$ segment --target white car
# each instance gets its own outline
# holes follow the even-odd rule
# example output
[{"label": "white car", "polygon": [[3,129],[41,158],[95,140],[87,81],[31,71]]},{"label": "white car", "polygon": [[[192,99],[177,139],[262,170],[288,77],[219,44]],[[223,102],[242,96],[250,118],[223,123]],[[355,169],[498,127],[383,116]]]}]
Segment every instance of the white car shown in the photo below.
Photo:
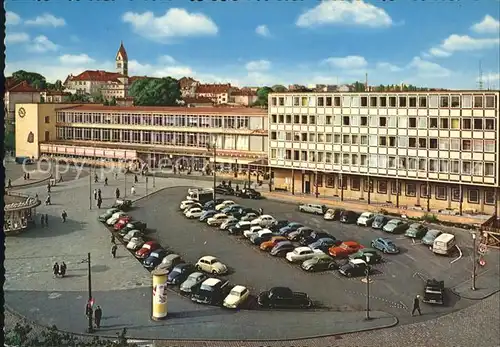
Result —
[{"label": "white car", "polygon": [[374,220],[375,214],[371,212],[363,212],[358,218],[356,224],[359,226],[370,226]]},{"label": "white car", "polygon": [[185,216],[190,219],[198,218],[202,215],[203,211],[201,208],[197,207],[191,209],[185,213]]},{"label": "white car", "polygon": [[145,242],[142,238],[143,237],[134,237],[128,242],[126,248],[130,250],[136,251],[136,250],[140,249]]},{"label": "white car", "polygon": [[112,215],[106,222],[106,224],[112,226],[117,223],[117,222],[121,217],[126,216],[126,213],[122,211],[121,211]]},{"label": "white car", "polygon": [[249,212],[251,213],[248,213],[242,217],[241,218],[242,221],[250,221],[254,220],[258,218],[258,215],[255,213]]},{"label": "white car", "polygon": [[240,285],[236,285],[230,292],[223,302],[223,306],[227,308],[235,309],[237,308],[248,299],[250,293],[249,290],[245,287]]},{"label": "white car", "polygon": [[144,234],[140,231],[136,229],[132,230],[131,230],[123,237],[123,241],[125,242],[129,242],[132,238],[137,237],[142,237],[143,235]]},{"label": "white car", "polygon": [[225,221],[229,218],[228,217],[227,215],[222,213],[218,213],[213,216],[214,217],[208,218],[207,223],[210,226],[219,226]]},{"label": "white car", "polygon": [[196,203],[198,203],[197,201],[193,200],[185,200],[181,202],[179,208],[180,210],[184,210],[190,206]]},{"label": "white car", "polygon": [[269,240],[270,239],[272,234],[273,234],[271,230],[267,229],[262,229],[257,232],[257,234],[251,234],[253,235],[249,238],[252,243],[255,243],[255,240],[259,238],[261,239],[264,237],[269,236]]},{"label": "white car", "polygon": [[197,269],[208,273],[217,274],[223,274],[227,273],[228,269],[227,266],[220,262],[216,257],[210,256],[205,256],[201,258],[198,261],[195,265]]},{"label": "white car", "polygon": [[252,236],[253,235],[257,235],[259,231],[261,231],[263,228],[257,225],[255,226],[251,226],[250,229],[244,231],[243,233],[244,237],[248,238],[249,240]]},{"label": "white car", "polygon": [[215,208],[216,211],[219,211],[225,208],[235,204],[235,202],[231,200],[225,200],[227,201],[223,201],[220,205],[219,203]]},{"label": "white car", "polygon": [[308,247],[296,247],[292,252],[288,252],[286,255],[286,259],[290,262],[294,263],[297,262],[302,262],[306,260],[310,259],[317,255],[321,254],[325,254],[320,250],[314,250]]},{"label": "white car", "polygon": [[325,212],[324,216],[324,220],[334,220],[335,218],[335,210],[333,209],[329,209]]},{"label": "white car", "polygon": [[270,215],[261,215],[261,216],[251,221],[252,225],[259,225],[262,227],[267,227],[275,223],[276,221],[276,219]]}]

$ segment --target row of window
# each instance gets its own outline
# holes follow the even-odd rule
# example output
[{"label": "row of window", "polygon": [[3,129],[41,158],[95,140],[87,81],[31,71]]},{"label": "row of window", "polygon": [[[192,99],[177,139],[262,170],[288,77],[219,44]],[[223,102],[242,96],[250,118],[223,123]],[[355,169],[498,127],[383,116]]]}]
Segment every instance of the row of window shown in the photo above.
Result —
[{"label": "row of window", "polygon": [[297,150],[271,149],[271,159],[287,160],[291,160],[314,163],[319,163],[339,165],[369,167],[383,169],[395,169],[404,170],[442,173],[451,174],[457,174],[495,177],[495,166],[493,162],[474,161],[466,160],[458,160],[419,158],[370,154],[346,154],[326,152]]},{"label": "row of window", "polygon": [[458,151],[467,151],[495,153],[496,149],[496,140],[468,139],[442,138],[426,137],[390,136],[366,135],[348,134],[330,134],[299,132],[270,131],[270,140],[317,143],[331,144],[358,145],[385,147],[402,148],[436,149]]},{"label": "row of window", "polygon": [[161,126],[184,127],[206,127],[244,129],[249,129],[249,117],[241,116],[213,116],[183,115],[161,115],[155,114],[151,115],[133,114],[86,113],[77,112],[57,112],[57,123],[117,124],[132,125],[150,125]]},{"label": "row of window", "polygon": [[249,150],[249,135],[215,135],[200,133],[195,133],[150,131],[128,130],[104,129],[77,128],[67,127],[56,127],[56,135],[58,140],[82,140],[112,142],[148,144],[152,144],[206,148],[207,145],[215,142],[218,148],[225,149]]},{"label": "row of window", "polygon": [[[459,187],[452,187],[450,193],[447,186],[428,184],[420,184],[420,192],[419,196],[425,198],[432,198],[432,194],[436,200],[448,200],[449,194],[452,201],[459,202],[461,201],[461,192]],[[360,177],[341,178],[332,174],[327,174],[324,179],[326,188],[335,188],[336,181],[338,188],[348,189],[348,183],[351,191],[360,191],[361,181]],[[402,182],[391,181],[390,186],[390,193],[393,195],[400,195],[404,194],[408,197],[416,197],[417,193],[417,184],[409,182],[404,183]],[[387,194],[389,190],[388,181],[381,179],[377,179],[376,182],[367,178],[363,178],[363,189],[366,193],[370,188],[370,192],[374,192],[376,186],[376,192],[380,194]],[[478,189],[472,188],[468,188],[462,192],[462,194],[467,196],[467,202],[476,204],[480,202],[480,193]],[[495,190],[485,190],[483,198],[485,204],[490,205],[495,205]],[[323,187],[323,175],[318,173],[318,186]]]},{"label": "row of window", "polygon": [[320,107],[376,107],[405,108],[407,107],[414,108],[494,108],[496,104],[496,99],[495,95],[419,95],[409,96],[405,95],[381,96],[371,96],[346,95],[342,96],[291,96],[271,97],[271,106]]},{"label": "row of window", "polygon": [[438,129],[449,130],[447,129],[468,130],[495,130],[495,118],[465,118],[433,117],[379,116],[366,116],[352,115],[348,116],[338,115],[293,115],[293,124],[292,121],[292,115],[271,114],[271,124],[287,124],[320,125],[351,126],[400,128]]}]

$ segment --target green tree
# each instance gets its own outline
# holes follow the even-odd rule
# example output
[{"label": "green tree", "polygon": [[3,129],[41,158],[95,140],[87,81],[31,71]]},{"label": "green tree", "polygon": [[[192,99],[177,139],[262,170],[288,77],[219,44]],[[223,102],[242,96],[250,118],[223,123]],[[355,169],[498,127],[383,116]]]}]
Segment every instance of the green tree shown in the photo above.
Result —
[{"label": "green tree", "polygon": [[281,85],[273,85],[275,86],[271,86],[273,87],[271,88],[273,92],[286,92],[287,90],[287,88],[285,86]]},{"label": "green tree", "polygon": [[357,80],[354,84],[354,91],[357,92],[364,92],[365,90],[365,84],[358,81]]},{"label": "green tree", "polygon": [[113,96],[111,100],[110,100],[108,104],[111,106],[116,106],[117,104],[116,98]]},{"label": "green tree", "polygon": [[14,79],[20,82],[25,81],[29,83],[33,87],[42,89],[46,88],[46,81],[45,77],[40,74],[33,72],[29,72],[22,70],[20,70],[13,73],[12,76]]},{"label": "green tree", "polygon": [[15,124],[12,124],[4,130],[4,148],[8,150],[15,150]]},{"label": "green tree", "polygon": [[71,94],[69,98],[69,101],[72,102],[79,102],[86,103],[90,101],[89,98],[90,97],[86,94]]},{"label": "green tree", "polygon": [[263,106],[267,107],[268,105],[268,94],[271,92],[273,92],[272,88],[266,86],[259,88],[257,91],[257,100],[255,103],[256,106]]},{"label": "green tree", "polygon": [[55,90],[59,91],[63,91],[64,90],[64,86],[62,85],[62,81],[60,80],[56,80],[54,84],[54,86]]},{"label": "green tree", "polygon": [[130,88],[129,94],[134,98],[134,105],[139,106],[177,106],[177,100],[181,100],[181,94],[179,81],[171,77],[166,77],[164,78],[146,78],[135,81]]}]

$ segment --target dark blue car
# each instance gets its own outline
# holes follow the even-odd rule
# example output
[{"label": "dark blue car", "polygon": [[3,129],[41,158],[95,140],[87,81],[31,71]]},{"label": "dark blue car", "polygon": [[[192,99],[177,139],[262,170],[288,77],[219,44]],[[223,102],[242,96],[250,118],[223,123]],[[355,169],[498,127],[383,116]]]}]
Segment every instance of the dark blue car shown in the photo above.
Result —
[{"label": "dark blue car", "polygon": [[200,216],[199,221],[202,222],[206,222],[208,218],[210,218],[214,216],[214,215],[218,213],[217,211],[213,210],[207,210],[209,211],[204,211],[202,215]]},{"label": "dark blue car", "polygon": [[308,245],[310,248],[314,249],[318,249],[322,250],[327,249],[333,246],[337,246],[342,242],[339,240],[337,240],[333,238],[320,238],[320,239]]},{"label": "dark blue car", "polygon": [[216,206],[224,201],[224,199],[217,199],[214,201],[215,200],[211,200],[205,203],[203,207],[203,210],[207,211],[214,210]]},{"label": "dark blue car", "polygon": [[294,222],[291,222],[286,226],[282,228],[279,230],[279,234],[282,236],[286,236],[292,232],[304,226],[302,224]]}]

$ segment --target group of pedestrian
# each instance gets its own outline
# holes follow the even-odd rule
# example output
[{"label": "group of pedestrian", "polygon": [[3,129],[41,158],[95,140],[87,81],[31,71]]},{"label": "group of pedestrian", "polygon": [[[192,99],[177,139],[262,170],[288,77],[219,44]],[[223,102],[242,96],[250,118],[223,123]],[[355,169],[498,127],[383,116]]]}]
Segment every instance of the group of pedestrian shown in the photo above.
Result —
[{"label": "group of pedestrian", "polygon": [[41,226],[44,227],[48,227],[48,214],[42,214],[41,217]]},{"label": "group of pedestrian", "polygon": [[102,203],[102,192],[100,188],[98,189],[94,189],[93,194],[94,192],[94,198],[96,201],[97,206],[100,210]]},{"label": "group of pedestrian", "polygon": [[93,320],[95,324],[95,327],[99,329],[101,324],[102,314],[102,310],[100,306],[98,305],[95,310],[94,312],[90,304],[87,304],[85,310],[85,316],[90,320],[94,319]]},{"label": "group of pedestrian", "polygon": [[30,174],[28,173],[24,173],[23,178],[25,180],[29,180],[30,178]]},{"label": "group of pedestrian", "polygon": [[60,266],[57,262],[53,265],[53,273],[55,277],[64,277],[66,273],[67,267],[64,261],[63,261]]}]

